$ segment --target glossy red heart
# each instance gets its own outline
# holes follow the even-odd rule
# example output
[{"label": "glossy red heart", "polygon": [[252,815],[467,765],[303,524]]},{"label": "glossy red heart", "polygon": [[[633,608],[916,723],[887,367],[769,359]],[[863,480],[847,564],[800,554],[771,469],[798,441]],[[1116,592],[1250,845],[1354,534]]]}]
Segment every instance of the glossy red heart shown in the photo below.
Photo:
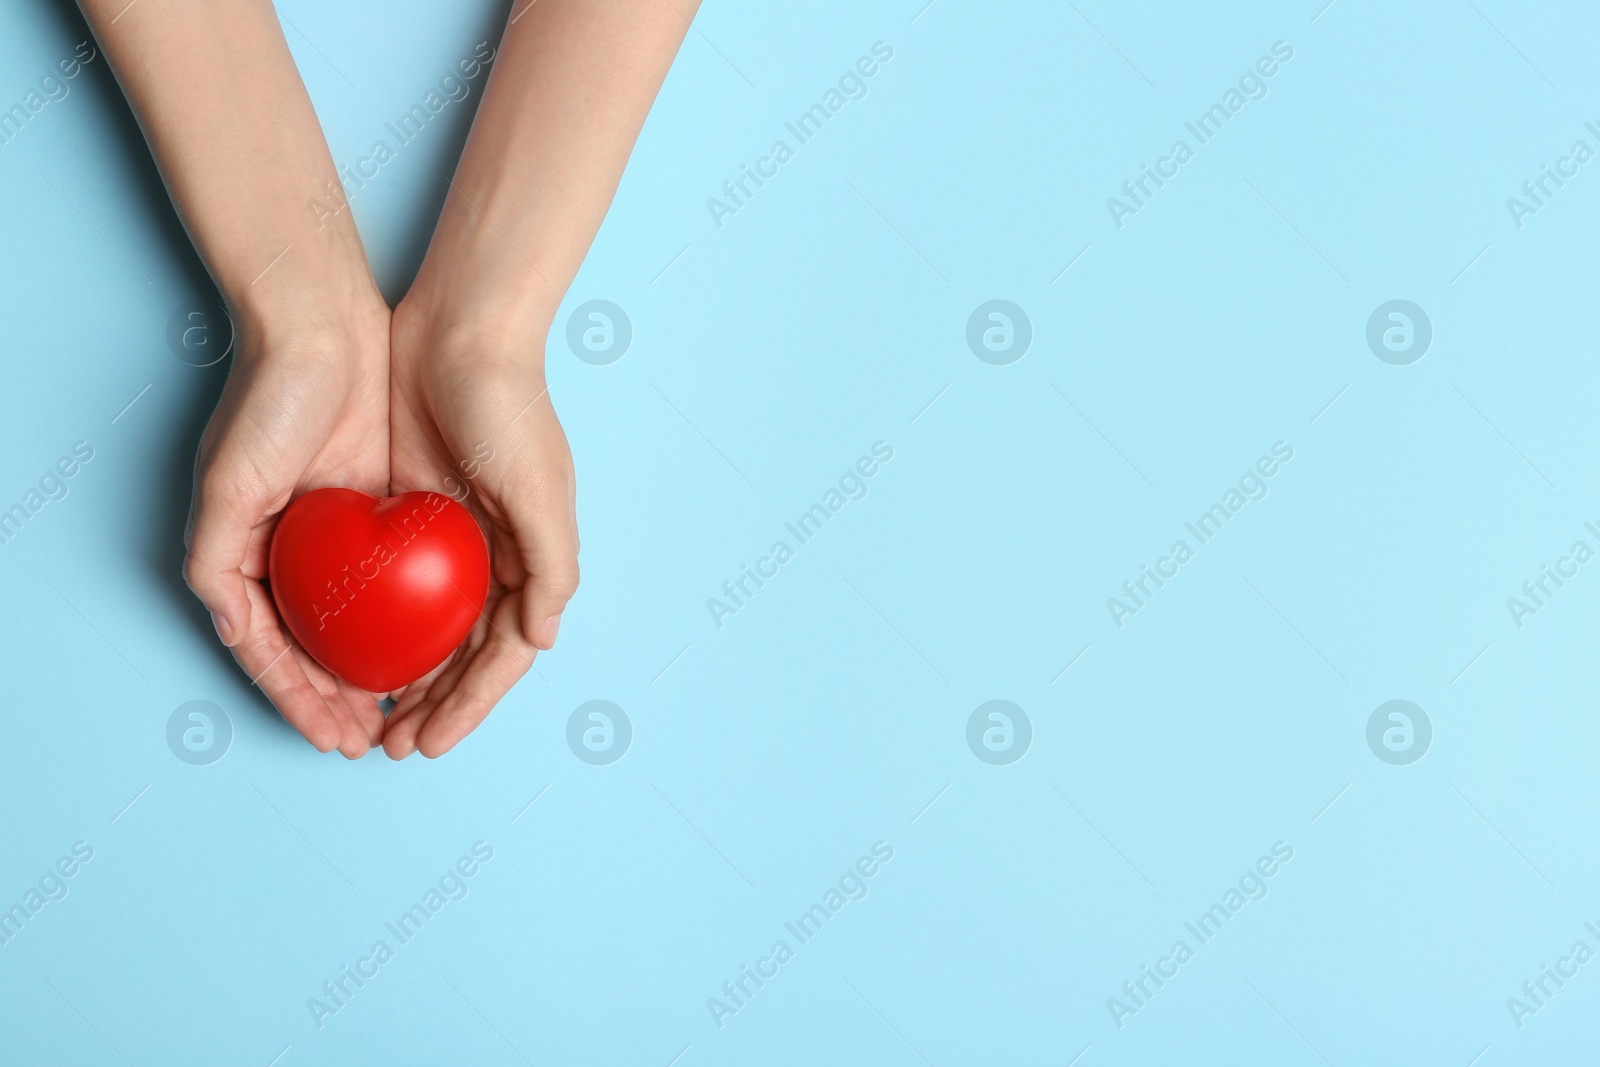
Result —
[{"label": "glossy red heart", "polygon": [[270,546],[269,577],[272,596],[290,633],[311,656],[338,677],[371,692],[386,692],[414,682],[445,660],[469,632],[484,607],[491,572],[487,547],[478,523],[464,507],[439,493],[411,492],[381,499],[341,487],[310,490],[293,501],[280,517]]}]

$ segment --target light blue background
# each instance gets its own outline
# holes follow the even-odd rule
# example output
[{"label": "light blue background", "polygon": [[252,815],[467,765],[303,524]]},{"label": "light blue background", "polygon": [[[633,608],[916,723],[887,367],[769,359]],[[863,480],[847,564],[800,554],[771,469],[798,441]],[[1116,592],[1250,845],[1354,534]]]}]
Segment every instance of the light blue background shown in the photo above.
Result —
[{"label": "light blue background", "polygon": [[[1596,1038],[1600,963],[1590,963],[1519,1029],[1505,1003],[1600,921],[1592,691],[1600,564],[1589,565],[1519,630],[1505,603],[1599,519],[1595,289],[1600,164],[1590,164],[1519,230],[1505,202],[1600,120],[1595,11],[1577,3],[1066,3],[871,2],[707,7],[691,32],[565,309],[603,298],[627,309],[635,340],[621,362],[596,368],[566,349],[564,309],[548,348],[552,391],[577,457],[585,576],[557,646],[468,741],[439,762],[320,757],[279,720],[221,649],[178,575],[192,450],[227,369],[184,366],[164,340],[172,309],[210,293],[102,57],[0,150],[5,379],[0,395],[0,508],[17,501],[79,439],[96,457],[0,554],[6,745],[0,751],[0,907],[10,907],[77,840],[95,856],[0,954],[0,1061],[22,1064],[492,1063],[709,1064],[1577,1064]],[[282,3],[287,33],[338,162],[348,164],[505,20],[505,3]],[[352,202],[383,288],[397,299],[419,259],[472,110],[453,104]],[[721,630],[705,604],[879,439],[895,459]],[[1280,439],[1295,458],[1120,631],[1105,604]],[[719,1030],[706,1005],[878,840],[895,850],[869,887]],[[881,39],[895,58],[721,230],[705,203]],[[1295,58],[1121,230],[1105,204],[1281,39]],[[480,839],[495,858],[321,1030],[306,1004]],[[1295,858],[1122,1029],[1106,1005],[1279,840]],[[70,6],[39,2],[0,13],[0,106],[9,107],[88,34]],[[996,297],[1024,307],[1036,336],[1021,362],[991,367],[966,348],[967,315]],[[236,736],[220,763],[189,767],[166,747],[167,716],[194,698],[224,707]],[[1366,347],[1367,316],[1396,297],[1425,308],[1435,339],[1420,363],[1390,367]],[[567,716],[591,698],[619,703],[636,731],[624,759],[591,767],[566,747]],[[1019,763],[991,767],[966,747],[967,716],[994,697],[1025,708],[1035,736]],[[1391,767],[1366,746],[1368,715],[1396,697],[1426,709],[1435,737],[1419,763]]]}]

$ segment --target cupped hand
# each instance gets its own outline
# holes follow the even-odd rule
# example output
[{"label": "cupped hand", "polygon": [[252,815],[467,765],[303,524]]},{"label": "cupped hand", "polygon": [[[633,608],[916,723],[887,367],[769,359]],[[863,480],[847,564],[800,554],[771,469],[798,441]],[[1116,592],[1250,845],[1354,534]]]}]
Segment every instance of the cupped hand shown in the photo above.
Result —
[{"label": "cupped hand", "polygon": [[330,315],[299,307],[282,314],[240,313],[234,362],[216,409],[204,432],[197,457],[196,486],[186,536],[185,580],[211,612],[219,635],[241,667],[294,727],[319,751],[338,750],[348,758],[359,758],[383,736],[384,720],[377,696],[335,678],[294,643],[282,625],[265,585],[271,536],[281,511],[302,491],[325,486],[344,486],[382,497],[389,491],[389,309],[375,291],[363,292]]},{"label": "cupped hand", "polygon": [[529,330],[516,337],[439,326],[407,301],[394,312],[391,349],[390,478],[392,493],[424,489],[448,494],[470,509],[485,532],[491,556],[491,582],[483,613],[455,653],[426,677],[398,692],[382,738],[385,751],[397,760],[417,751],[432,759],[451,749],[473,730],[533,664],[536,653],[554,646],[561,615],[578,582],[574,471],[567,441],[551,404],[543,373],[543,333]]}]

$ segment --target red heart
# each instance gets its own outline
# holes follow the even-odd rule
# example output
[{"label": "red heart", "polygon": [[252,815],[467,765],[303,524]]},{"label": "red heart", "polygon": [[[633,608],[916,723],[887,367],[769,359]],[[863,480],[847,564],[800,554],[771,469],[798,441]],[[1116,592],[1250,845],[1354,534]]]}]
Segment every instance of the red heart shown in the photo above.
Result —
[{"label": "red heart", "polygon": [[310,655],[336,676],[371,692],[384,693],[413,682],[444,661],[469,632],[483,609],[489,584],[489,556],[482,532],[467,509],[437,492],[410,492],[382,499],[341,487],[310,490],[292,502],[279,519],[270,547],[269,576],[273,598],[290,633]]}]

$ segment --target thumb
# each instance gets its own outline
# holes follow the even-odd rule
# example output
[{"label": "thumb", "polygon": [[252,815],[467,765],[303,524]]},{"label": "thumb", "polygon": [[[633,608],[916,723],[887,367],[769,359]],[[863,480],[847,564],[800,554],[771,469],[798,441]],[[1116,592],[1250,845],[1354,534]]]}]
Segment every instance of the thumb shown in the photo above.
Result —
[{"label": "thumb", "polygon": [[510,517],[521,562],[527,576],[523,591],[522,624],[526,638],[539,649],[550,649],[555,642],[562,613],[579,585],[578,545],[571,462],[564,451],[559,459],[552,457],[543,464],[543,469],[522,492],[512,494]]},{"label": "thumb", "polygon": [[184,581],[210,611],[218,634],[225,646],[233,647],[249,632],[252,608],[243,569],[259,515],[242,488],[213,465],[198,477],[186,533],[187,553],[184,563]]}]

